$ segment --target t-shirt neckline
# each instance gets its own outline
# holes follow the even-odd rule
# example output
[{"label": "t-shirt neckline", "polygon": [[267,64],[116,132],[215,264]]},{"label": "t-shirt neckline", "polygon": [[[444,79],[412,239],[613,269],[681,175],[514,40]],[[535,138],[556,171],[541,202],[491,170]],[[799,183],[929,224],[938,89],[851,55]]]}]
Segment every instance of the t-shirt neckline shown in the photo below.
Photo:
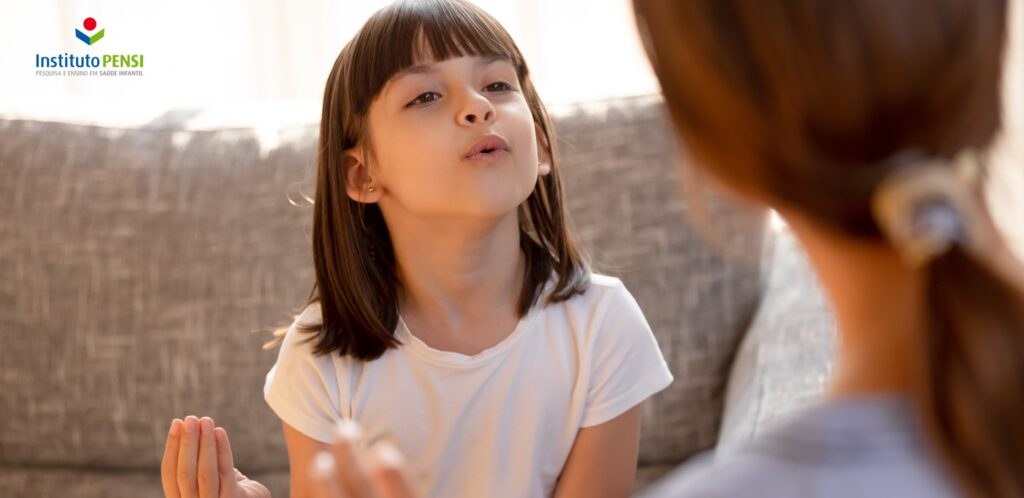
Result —
[{"label": "t-shirt neckline", "polygon": [[402,347],[406,347],[421,357],[432,362],[449,366],[462,367],[471,367],[481,365],[501,356],[521,340],[530,331],[529,322],[542,303],[532,306],[527,314],[519,319],[513,331],[496,344],[473,355],[468,355],[461,353],[436,349],[430,346],[414,335],[408,327],[403,317],[399,313],[397,329],[399,338],[403,343]]}]

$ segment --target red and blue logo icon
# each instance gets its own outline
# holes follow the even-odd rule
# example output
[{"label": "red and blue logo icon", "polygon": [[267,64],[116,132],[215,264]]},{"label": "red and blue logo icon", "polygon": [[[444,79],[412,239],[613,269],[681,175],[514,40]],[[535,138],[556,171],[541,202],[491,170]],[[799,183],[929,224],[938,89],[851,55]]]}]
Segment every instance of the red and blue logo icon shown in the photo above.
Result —
[{"label": "red and blue logo icon", "polygon": [[76,37],[86,44],[91,46],[104,37],[105,29],[101,29],[97,32],[93,32],[97,27],[97,23],[95,19],[90,16],[83,21],[83,27],[86,32],[84,32],[76,28]]}]

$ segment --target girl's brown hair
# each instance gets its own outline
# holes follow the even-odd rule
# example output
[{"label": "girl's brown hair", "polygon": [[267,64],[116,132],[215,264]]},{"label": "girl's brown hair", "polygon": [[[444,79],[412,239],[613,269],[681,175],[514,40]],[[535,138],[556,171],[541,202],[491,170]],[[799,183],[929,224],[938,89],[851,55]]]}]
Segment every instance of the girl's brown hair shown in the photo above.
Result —
[{"label": "girl's brown hair", "polygon": [[[375,13],[338,55],[326,84],[320,130],[312,238],[316,282],[304,307],[320,302],[322,322],[318,324],[297,323],[298,331],[315,334],[315,354],[336,353],[370,361],[400,344],[393,334],[398,322],[400,288],[389,233],[379,206],[355,202],[346,195],[346,180],[342,161],[343,153],[355,147],[369,148],[367,118],[370,105],[390,79],[429,53],[437,62],[460,56],[498,56],[508,59],[515,67],[523,94],[544,139],[540,146],[548,149],[552,172],[540,177],[532,193],[518,208],[520,246],[525,256],[526,272],[516,309],[521,318],[537,303],[547,281],[557,274],[557,279],[544,304],[562,301],[587,290],[590,271],[586,258],[572,236],[568,214],[564,206],[555,134],[550,119],[529,77],[528,67],[514,41],[496,20],[478,7],[461,0],[418,0],[397,2]],[[273,348],[288,330],[275,330],[276,339],[266,345]]]},{"label": "girl's brown hair", "polygon": [[[1000,124],[1000,82],[1007,7],[1004,0],[633,0],[639,28],[675,124],[693,157],[724,183],[856,237],[884,240],[871,212],[872,193],[894,166],[888,159],[913,148],[933,157],[952,159],[961,149],[989,146]],[[937,449],[967,491],[978,496],[1024,497],[1024,296],[1013,274],[990,254],[1008,254],[1005,245],[997,238],[998,247],[981,254],[961,244],[932,260],[926,268],[927,331],[921,349],[923,370],[913,396]],[[994,232],[987,214],[975,222]]]}]

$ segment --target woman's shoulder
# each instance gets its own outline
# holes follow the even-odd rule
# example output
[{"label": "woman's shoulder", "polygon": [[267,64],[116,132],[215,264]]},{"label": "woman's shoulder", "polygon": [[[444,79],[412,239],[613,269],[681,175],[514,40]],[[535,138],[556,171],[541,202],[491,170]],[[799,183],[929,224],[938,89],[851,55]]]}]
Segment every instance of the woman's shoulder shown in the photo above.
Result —
[{"label": "woman's shoulder", "polygon": [[[754,462],[747,458],[732,457],[728,462],[714,461],[714,450],[709,450],[703,454],[695,456],[657,481],[642,489],[638,494],[638,498],[723,498],[739,496],[751,496],[751,489],[758,489],[757,496],[770,497],[780,496],[764,482],[775,482],[771,478],[772,466]],[[758,483],[758,487],[752,487],[751,483]]]},{"label": "woman's shoulder", "polygon": [[801,464],[777,453],[781,448],[769,448],[767,452],[764,444],[753,444],[726,455],[716,455],[713,450],[676,470],[641,493],[639,498],[723,498],[743,496],[756,496],[764,498],[788,498],[794,496],[818,497],[867,496],[880,496],[874,493],[848,495],[837,485],[835,469],[824,468],[815,464]]},{"label": "woman's shoulder", "polygon": [[686,465],[644,491],[640,498],[750,496],[756,491],[757,496],[768,498],[798,496],[818,497],[873,496],[908,496],[955,497],[957,493],[925,451],[920,435],[907,412],[906,404],[896,399],[871,399],[839,402],[831,401],[806,408],[757,438],[732,451],[705,458],[693,465]]}]

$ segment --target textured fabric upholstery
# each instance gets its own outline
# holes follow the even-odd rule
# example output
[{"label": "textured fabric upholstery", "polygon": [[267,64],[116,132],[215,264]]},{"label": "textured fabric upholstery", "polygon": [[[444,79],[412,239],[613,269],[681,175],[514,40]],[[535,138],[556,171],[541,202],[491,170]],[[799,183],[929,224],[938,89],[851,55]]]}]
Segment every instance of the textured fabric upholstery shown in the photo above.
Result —
[{"label": "textured fabric upholstery", "polygon": [[729,378],[722,426],[716,452],[726,453],[761,434],[819,397],[833,368],[836,340],[836,326],[832,311],[818,280],[793,234],[783,227],[766,250],[770,263],[766,274],[767,286],[762,302],[740,347]]}]

